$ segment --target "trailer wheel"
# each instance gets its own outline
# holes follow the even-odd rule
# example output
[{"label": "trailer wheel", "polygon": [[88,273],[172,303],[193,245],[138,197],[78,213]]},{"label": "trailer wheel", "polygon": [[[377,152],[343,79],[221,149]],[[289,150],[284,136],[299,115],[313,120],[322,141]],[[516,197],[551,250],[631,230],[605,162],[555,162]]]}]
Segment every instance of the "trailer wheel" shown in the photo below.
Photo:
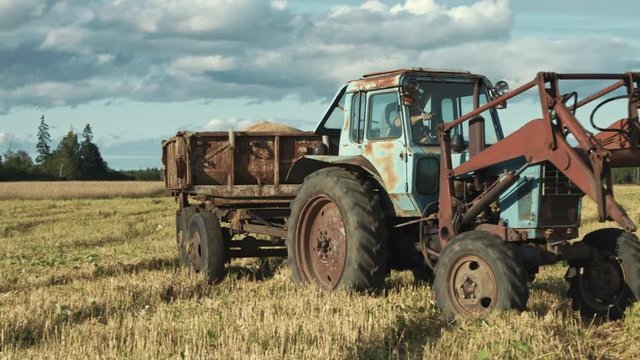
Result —
[{"label": "trailer wheel", "polygon": [[521,268],[516,261],[512,250],[498,236],[482,231],[469,231],[458,235],[446,245],[440,256],[435,268],[435,277],[434,286],[438,306],[446,316],[474,316],[483,315],[494,310],[502,311],[510,309],[524,310],[528,299],[528,288]]},{"label": "trailer wheel", "polygon": [[189,237],[189,227],[191,219],[196,212],[196,209],[192,207],[185,207],[177,212],[176,217],[176,239],[180,260],[180,264],[184,267],[189,268],[189,255],[187,252],[187,245]]},{"label": "trailer wheel", "polygon": [[215,214],[205,212],[199,212],[192,217],[189,227],[189,236],[186,245],[186,251],[189,261],[189,271],[193,274],[202,275],[207,283],[211,284],[220,282],[226,275],[225,263],[226,259],[226,253],[223,234],[218,220]]},{"label": "trailer wheel", "polygon": [[640,298],[640,242],[636,236],[616,228],[610,228],[593,231],[584,237],[583,242],[594,249],[596,256],[586,263],[569,265],[575,269],[574,276],[568,277],[569,285],[568,294],[572,300],[572,306],[574,310],[580,310],[581,314],[586,317],[598,316],[615,320],[623,317],[625,310]]},{"label": "trailer wheel", "polygon": [[293,204],[289,225],[287,242],[289,261],[294,281],[298,283],[314,283],[325,289],[341,288],[365,291],[377,288],[383,284],[387,270],[387,231],[379,198],[370,181],[360,179],[357,174],[341,168],[324,168],[310,175],[305,180]]}]

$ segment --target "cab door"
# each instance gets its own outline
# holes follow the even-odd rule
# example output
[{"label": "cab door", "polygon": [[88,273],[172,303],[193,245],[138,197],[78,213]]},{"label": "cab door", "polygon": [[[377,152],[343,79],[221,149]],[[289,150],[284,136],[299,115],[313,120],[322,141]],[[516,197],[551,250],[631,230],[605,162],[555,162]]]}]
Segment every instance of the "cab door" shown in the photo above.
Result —
[{"label": "cab door", "polygon": [[366,93],[366,104],[365,131],[362,144],[362,155],[373,164],[379,173],[386,189],[398,213],[412,212],[416,210],[416,206],[408,195],[407,168],[407,159],[408,155],[407,146],[407,131],[397,89],[386,89]]}]

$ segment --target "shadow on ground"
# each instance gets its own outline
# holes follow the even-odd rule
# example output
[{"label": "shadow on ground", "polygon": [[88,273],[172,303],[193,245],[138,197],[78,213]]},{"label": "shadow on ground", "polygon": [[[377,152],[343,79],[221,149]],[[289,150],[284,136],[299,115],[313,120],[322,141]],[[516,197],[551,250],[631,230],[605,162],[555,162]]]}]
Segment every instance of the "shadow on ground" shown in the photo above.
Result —
[{"label": "shadow on ground", "polygon": [[398,315],[395,322],[386,328],[383,332],[384,336],[382,338],[366,342],[356,348],[352,354],[354,358],[367,359],[389,359],[393,358],[406,359],[422,359],[424,354],[424,349],[428,344],[436,342],[440,339],[443,329],[453,326],[441,317],[437,311],[431,311],[420,314],[415,314],[409,317],[401,315]]},{"label": "shadow on ground", "polygon": [[157,257],[134,263],[98,264],[93,271],[87,272],[81,272],[70,269],[70,271],[62,274],[56,274],[41,278],[37,281],[32,283],[20,283],[16,284],[10,283],[0,284],[0,293],[5,293],[11,291],[30,291],[35,289],[49,286],[66,285],[78,281],[97,280],[97,279],[129,274],[133,274],[145,271],[151,271],[171,269],[178,269],[180,265],[178,259],[174,257],[167,257],[157,258]]},{"label": "shadow on ground", "polygon": [[286,258],[260,258],[250,263],[244,264],[232,264],[227,266],[228,273],[228,277],[238,280],[246,279],[252,281],[264,281],[273,277],[282,267],[286,266]]}]

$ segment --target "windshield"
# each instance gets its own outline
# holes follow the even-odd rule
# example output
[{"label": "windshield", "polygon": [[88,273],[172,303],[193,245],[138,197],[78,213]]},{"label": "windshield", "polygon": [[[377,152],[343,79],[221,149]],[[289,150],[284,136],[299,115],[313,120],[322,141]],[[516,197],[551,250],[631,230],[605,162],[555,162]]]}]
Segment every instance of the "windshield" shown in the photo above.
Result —
[{"label": "windshield", "polygon": [[315,131],[316,134],[321,134],[326,135],[338,131],[343,127],[345,118],[344,108],[345,100],[346,85],[338,90],[329,108],[321,121],[318,125]]},{"label": "windshield", "polygon": [[[449,81],[445,82],[429,81],[413,81],[413,87],[411,81],[406,93],[411,95],[408,102],[405,96],[406,112],[410,118],[412,138],[419,145],[435,145],[439,144],[438,135],[438,126],[444,122],[449,122],[473,110],[474,106],[473,96],[475,81],[455,82]],[[485,120],[485,144],[492,144],[498,141],[498,130],[495,125],[493,110],[487,110],[481,114]],[[464,122],[452,129],[451,135],[460,134],[466,141],[468,138],[468,122]],[[480,106],[488,102],[488,95],[486,87],[482,86],[480,94]]]}]

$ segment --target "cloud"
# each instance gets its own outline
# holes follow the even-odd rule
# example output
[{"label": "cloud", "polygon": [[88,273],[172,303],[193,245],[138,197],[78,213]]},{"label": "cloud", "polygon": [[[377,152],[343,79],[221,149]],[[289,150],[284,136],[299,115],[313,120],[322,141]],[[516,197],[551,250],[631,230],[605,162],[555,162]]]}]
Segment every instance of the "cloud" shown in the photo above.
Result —
[{"label": "cloud", "polygon": [[230,118],[228,119],[211,119],[204,125],[203,130],[223,131],[232,130],[242,130],[258,122],[252,119],[246,119]]},{"label": "cloud", "polygon": [[183,0],[109,0],[101,1],[61,0],[53,2],[0,0],[0,113],[16,107],[46,108],[79,105],[99,100],[110,102],[120,99],[150,102],[190,101],[204,99],[242,99],[252,102],[274,101],[292,97],[304,101],[330,98],[341,83],[367,72],[409,66],[460,68],[518,82],[532,78],[538,70],[573,71],[624,71],[637,66],[640,53],[639,47],[606,35],[549,40],[541,38],[511,38],[514,17],[508,0],[479,0],[452,6],[441,0],[407,0],[397,2],[370,0],[353,5],[340,5],[323,14],[312,15],[295,9],[286,1],[238,0],[197,1]]},{"label": "cloud", "polygon": [[5,151],[10,150],[15,151],[20,150],[24,150],[28,152],[33,158],[35,151],[35,142],[32,136],[29,135],[25,136],[18,135],[8,132],[4,131],[0,131],[0,157]]},{"label": "cloud", "polygon": [[41,1],[37,0],[23,0],[19,1],[9,0],[0,0],[0,30],[9,30],[22,25],[30,18],[41,15],[45,8],[45,4]]},{"label": "cloud", "polygon": [[[573,72],[623,72],[638,67],[638,49],[618,38],[606,37],[586,36],[579,39],[573,39],[569,41],[559,40],[553,41],[532,37],[526,37],[505,42],[499,41],[483,41],[466,44],[453,48],[443,48],[422,51],[417,59],[422,62],[430,61],[436,67],[466,68],[483,74],[496,80],[505,79],[513,84],[522,84],[533,79],[538,71]],[[612,60],[612,54],[627,54]],[[473,56],[459,57],[460,53],[473,54]]]},{"label": "cloud", "polygon": [[24,143],[28,141],[30,136],[18,136],[12,133],[7,132],[3,131],[0,131],[0,145],[7,145]]},{"label": "cloud", "polygon": [[62,27],[49,30],[38,49],[54,49],[61,52],[67,51],[71,53],[77,53],[81,54],[86,53],[90,54],[90,49],[86,46],[82,45],[86,37],[86,30],[70,27]]},{"label": "cloud", "polygon": [[283,0],[272,0],[271,3],[271,7],[274,9],[280,10],[284,10],[286,9],[288,5],[287,1]]},{"label": "cloud", "polygon": [[236,65],[236,61],[232,58],[229,58],[218,55],[213,55],[211,56],[190,56],[179,58],[170,65],[171,70],[178,72],[182,72],[190,74],[201,74],[210,71],[228,71],[234,69]]},{"label": "cloud", "polygon": [[391,12],[393,13],[397,13],[405,11],[417,15],[422,15],[438,13],[442,11],[444,7],[431,0],[408,0],[402,4],[398,4],[392,7]]},{"label": "cloud", "polygon": [[120,170],[135,169],[150,167],[162,167],[161,158],[161,145],[163,138],[158,137],[146,138],[141,138],[133,140],[120,138],[116,133],[117,141],[110,138],[99,138],[96,142],[100,149],[102,156],[111,168]]},{"label": "cloud", "polygon": [[508,35],[511,24],[511,13],[508,0],[482,0],[471,5],[462,5],[449,8],[432,0],[408,0],[389,9],[380,1],[367,1],[358,7],[340,6],[333,9],[328,19],[319,23],[317,34],[322,37],[324,43],[328,44],[337,42],[351,44],[364,44],[377,45],[384,49],[395,48],[399,50],[415,50],[427,47],[449,47],[479,39],[502,39]]}]

